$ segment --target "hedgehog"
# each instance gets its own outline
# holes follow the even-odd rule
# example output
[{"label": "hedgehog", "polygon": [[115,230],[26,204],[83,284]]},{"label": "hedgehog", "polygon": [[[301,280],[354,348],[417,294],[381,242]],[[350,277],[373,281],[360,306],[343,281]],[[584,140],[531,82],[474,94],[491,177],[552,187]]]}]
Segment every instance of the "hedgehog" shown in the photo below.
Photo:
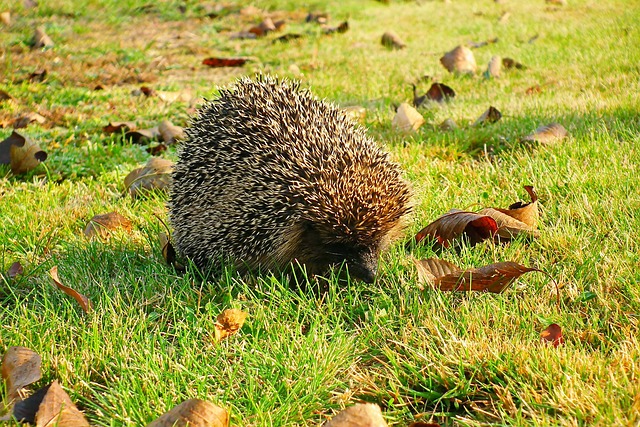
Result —
[{"label": "hedgehog", "polygon": [[292,267],[301,269],[307,277],[324,277],[337,267],[352,277],[371,283],[376,276],[379,256],[401,232],[411,208],[411,191],[398,165],[367,135],[362,127],[331,103],[318,99],[296,81],[260,75],[254,78],[242,77],[231,86],[221,88],[216,98],[203,104],[186,129],[172,177],[169,205],[169,216],[176,250],[202,269],[225,266],[229,262],[241,273],[287,271]]}]

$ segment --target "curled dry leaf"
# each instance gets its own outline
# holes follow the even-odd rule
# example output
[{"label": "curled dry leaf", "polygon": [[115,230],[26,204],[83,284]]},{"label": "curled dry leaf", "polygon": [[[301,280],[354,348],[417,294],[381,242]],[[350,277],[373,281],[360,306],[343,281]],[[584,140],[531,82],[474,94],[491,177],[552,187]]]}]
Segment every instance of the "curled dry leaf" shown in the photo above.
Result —
[{"label": "curled dry leaf", "polygon": [[7,276],[12,279],[23,273],[23,267],[20,262],[15,261],[17,262],[12,263],[7,272]]},{"label": "curled dry leaf", "polygon": [[452,209],[425,227],[416,234],[415,238],[415,243],[419,243],[428,236],[433,237],[438,243],[444,247],[448,247],[453,240],[463,235],[468,237],[471,245],[474,245],[494,236],[498,229],[496,222],[492,217],[472,212],[463,211],[456,209]]},{"label": "curled dry leaf", "polygon": [[[17,419],[26,420],[36,425],[36,427],[89,427],[89,423],[57,381],[54,381],[23,402],[23,404],[14,409],[14,415]],[[32,414],[35,409],[35,416]]]},{"label": "curled dry leaf", "polygon": [[463,271],[447,261],[431,258],[430,259],[415,261],[418,271],[418,276],[420,280],[442,291],[479,291],[497,293],[501,293],[519,277],[524,273],[541,270],[524,266],[514,262],[504,262],[492,264],[478,268],[471,268]]},{"label": "curled dry leaf", "polygon": [[426,94],[426,98],[438,102],[443,102],[455,97],[456,95],[455,91],[450,87],[444,84],[435,82],[430,87]]},{"label": "curled dry leaf", "polygon": [[346,116],[356,122],[363,123],[366,117],[366,108],[358,105],[350,106],[341,108],[341,111],[345,113]]},{"label": "curled dry leaf", "polygon": [[33,112],[29,112],[18,117],[14,120],[13,125],[14,129],[23,128],[34,122],[40,124],[44,124],[46,121],[45,117],[37,113]]},{"label": "curled dry leaf", "polygon": [[13,175],[21,174],[31,170],[38,166],[40,162],[44,161],[47,157],[47,153],[40,148],[36,143],[14,131],[9,137],[0,143],[0,164],[10,164]]},{"label": "curled dry leaf", "polygon": [[531,235],[537,238],[538,234],[534,227],[527,224],[497,209],[491,208],[486,208],[479,211],[478,214],[488,216],[494,219],[496,222],[498,229],[496,235],[502,239],[511,239],[521,234]]},{"label": "curled dry leaf", "polygon": [[407,103],[403,103],[399,106],[391,126],[406,133],[410,133],[415,131],[425,123],[423,116],[414,108]]},{"label": "curled dry leaf", "polygon": [[33,39],[33,46],[36,48],[49,48],[54,46],[54,43],[51,38],[47,35],[43,26],[40,26],[36,28]]},{"label": "curled dry leaf", "polygon": [[21,390],[25,387],[37,381],[42,377],[41,370],[41,356],[29,348],[18,346],[7,348],[7,350],[2,359],[0,371],[6,383],[7,401],[10,402],[21,398]]},{"label": "curled dry leaf", "polygon": [[561,327],[554,323],[549,325],[546,329],[541,332],[540,337],[542,342],[552,345],[556,347],[564,343],[564,339],[562,333]]},{"label": "curled dry leaf", "polygon": [[2,22],[7,27],[11,25],[11,15],[9,11],[5,11],[0,13],[0,22]]},{"label": "curled dry leaf", "polygon": [[178,140],[184,139],[184,131],[182,127],[177,126],[173,125],[170,121],[164,119],[158,126],[158,130],[161,136],[163,141],[168,145],[174,144]]},{"label": "curled dry leaf", "polygon": [[451,73],[466,74],[476,74],[477,66],[473,52],[467,47],[460,45],[455,48],[451,51],[446,53],[440,60],[441,64]]},{"label": "curled dry leaf", "polygon": [[336,27],[333,27],[323,26],[324,33],[327,34],[340,33],[344,33],[349,30],[349,25],[348,21],[344,21]]},{"label": "curled dry leaf", "polygon": [[148,146],[145,150],[145,151],[153,156],[156,156],[166,151],[168,147],[163,143],[159,143],[159,144],[152,146]]},{"label": "curled dry leaf", "polygon": [[132,224],[130,220],[116,212],[112,212],[105,214],[95,215],[88,223],[84,231],[84,236],[90,239],[97,237],[105,239],[110,237],[112,231],[120,229],[130,232],[132,228]]},{"label": "curled dry leaf", "polygon": [[152,128],[127,131],[124,136],[124,140],[130,140],[134,144],[145,144],[150,141],[154,141],[160,138],[160,133],[157,126]]},{"label": "curled dry leaf", "polygon": [[381,44],[387,48],[396,49],[402,49],[406,47],[406,43],[393,31],[387,31],[382,35],[381,40]]},{"label": "curled dry leaf", "polygon": [[533,142],[537,142],[544,145],[556,142],[561,140],[567,137],[568,131],[561,124],[555,123],[550,123],[550,124],[541,126],[537,128],[535,132],[531,134],[524,137],[523,141]]},{"label": "curled dry leaf", "polygon": [[472,126],[477,126],[494,123],[498,121],[502,118],[502,114],[499,110],[492,106],[490,106],[476,121]]},{"label": "curled dry leaf", "polygon": [[127,175],[124,180],[125,187],[131,196],[135,197],[146,191],[153,190],[166,190],[170,187],[171,181],[171,174],[173,167],[173,162],[168,160],[156,157],[152,157],[147,162],[145,166],[134,170]]},{"label": "curled dry leaf", "polygon": [[202,64],[213,68],[232,67],[240,67],[244,65],[248,60],[247,58],[228,58],[210,57],[203,60]]},{"label": "curled dry leaf", "polygon": [[502,59],[498,56],[493,56],[489,62],[487,70],[485,74],[485,77],[490,78],[499,78],[501,73],[502,63]]},{"label": "curled dry leaf", "polygon": [[323,427],[387,427],[387,424],[384,419],[380,408],[378,405],[370,403],[358,403],[354,405],[346,408],[340,412],[330,420],[323,425]]},{"label": "curled dry leaf", "polygon": [[136,129],[136,123],[132,121],[127,121],[123,122],[109,122],[109,124],[103,127],[103,132],[108,133],[120,133],[123,131],[127,132]]},{"label": "curled dry leaf", "polygon": [[73,289],[62,284],[58,276],[58,267],[54,265],[49,272],[49,274],[58,288],[59,289],[69,296],[75,299],[80,305],[83,310],[87,313],[92,310],[92,306],[91,301],[87,297]]},{"label": "curled dry leaf", "polygon": [[198,399],[191,399],[182,403],[149,424],[147,427],[227,427],[229,422],[228,419],[228,414],[226,410],[217,406],[212,403]]},{"label": "curled dry leaf", "polygon": [[262,37],[269,33],[269,32],[276,31],[276,27],[274,23],[271,18],[266,17],[260,24],[249,29],[249,33],[255,34],[258,37]]},{"label": "curled dry leaf", "polygon": [[238,309],[227,309],[218,315],[214,333],[216,342],[218,342],[227,337],[236,333],[242,326],[248,314]]},{"label": "curled dry leaf", "polygon": [[529,195],[532,202],[525,203],[520,201],[513,203],[507,210],[497,209],[500,211],[507,214],[512,217],[521,221],[532,227],[536,227],[539,218],[538,197],[532,185],[525,185],[524,188]]}]

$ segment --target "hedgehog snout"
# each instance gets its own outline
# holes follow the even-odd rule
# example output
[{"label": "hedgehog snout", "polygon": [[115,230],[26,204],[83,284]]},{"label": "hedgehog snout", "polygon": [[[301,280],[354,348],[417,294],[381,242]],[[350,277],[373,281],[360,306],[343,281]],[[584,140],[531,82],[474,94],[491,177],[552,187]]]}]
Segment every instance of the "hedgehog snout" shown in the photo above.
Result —
[{"label": "hedgehog snout", "polygon": [[367,283],[373,283],[377,274],[378,262],[378,255],[372,251],[363,253],[349,259],[346,262],[349,274]]}]

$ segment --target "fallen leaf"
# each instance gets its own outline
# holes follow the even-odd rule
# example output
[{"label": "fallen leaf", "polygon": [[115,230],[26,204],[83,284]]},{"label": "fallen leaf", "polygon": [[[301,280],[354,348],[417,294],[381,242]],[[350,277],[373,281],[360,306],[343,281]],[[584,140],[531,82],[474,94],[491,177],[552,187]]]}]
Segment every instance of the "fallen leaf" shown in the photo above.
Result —
[{"label": "fallen leaf", "polygon": [[162,255],[167,264],[173,267],[178,271],[184,271],[185,267],[177,261],[177,255],[175,249],[168,236],[167,233],[161,232],[158,237],[161,249]]},{"label": "fallen leaf", "polygon": [[336,27],[333,27],[323,26],[324,33],[327,34],[340,33],[344,33],[349,30],[349,25],[348,21],[344,21]]},{"label": "fallen leaf", "polygon": [[48,388],[38,408],[35,418],[35,427],[89,427],[89,423],[84,416],[78,409],[57,381],[53,381]]},{"label": "fallen leaf", "polygon": [[366,117],[366,112],[367,112],[366,108],[358,105],[350,106],[341,108],[341,111],[345,113],[345,115],[356,122],[363,123]]},{"label": "fallen leaf", "polygon": [[152,157],[147,162],[145,166],[134,170],[125,177],[124,182],[126,190],[133,198],[146,191],[153,190],[164,190],[168,189],[171,183],[171,174],[173,167],[173,162],[168,160],[156,157]]},{"label": "fallen leaf", "polygon": [[54,265],[49,272],[49,274],[53,280],[56,286],[66,294],[71,297],[75,299],[80,305],[83,310],[88,314],[92,309],[92,305],[90,300],[85,296],[81,294],[75,290],[62,284],[58,276],[58,267]]},{"label": "fallen leaf", "polygon": [[203,60],[202,64],[213,68],[232,67],[239,67],[244,65],[248,60],[247,58],[226,58],[210,57]]},{"label": "fallen leaf", "polygon": [[477,67],[473,52],[468,48],[461,45],[455,48],[451,51],[446,53],[440,60],[441,64],[451,73],[466,74],[475,74]]},{"label": "fallen leaf", "polygon": [[45,69],[37,69],[37,70],[33,72],[29,75],[27,79],[31,82],[43,82],[45,79],[47,75],[47,70]]},{"label": "fallen leaf", "polygon": [[30,112],[16,118],[13,123],[13,128],[16,129],[23,128],[31,123],[35,122],[39,124],[43,124],[46,122],[46,118],[37,113],[33,112]]},{"label": "fallen leaf", "polygon": [[242,326],[248,314],[238,309],[227,309],[218,315],[214,330],[215,336],[215,341],[219,342],[223,339],[236,333]]},{"label": "fallen leaf", "polygon": [[498,56],[493,56],[490,61],[488,65],[487,70],[485,73],[485,78],[499,78],[501,74],[502,63],[502,59]]},{"label": "fallen leaf", "polygon": [[456,95],[455,91],[450,87],[444,84],[435,82],[430,87],[426,94],[426,98],[438,102],[443,102],[455,97]]},{"label": "fallen leaf", "polygon": [[514,69],[512,68],[519,69],[526,69],[526,67],[522,64],[518,62],[511,58],[505,57],[506,58],[502,58],[502,66],[506,69]]},{"label": "fallen leaf", "polygon": [[493,218],[473,212],[469,212],[456,209],[452,209],[425,227],[417,233],[414,239],[416,244],[419,243],[428,236],[433,237],[438,243],[444,247],[448,247],[453,240],[463,235],[467,236],[472,246],[494,236],[498,229],[496,222]]},{"label": "fallen leaf", "polygon": [[406,43],[393,31],[387,31],[382,35],[381,40],[381,44],[387,48],[396,49],[402,49],[406,47]]},{"label": "fallen leaf", "polygon": [[568,131],[561,124],[555,123],[549,123],[551,124],[541,126],[537,128],[535,132],[531,134],[524,137],[523,141],[533,142],[537,142],[544,145],[556,142],[562,140],[567,137]]},{"label": "fallen leaf", "polygon": [[11,100],[13,100],[13,98],[10,94],[3,90],[0,90],[0,101]]},{"label": "fallen leaf", "polygon": [[459,128],[458,126],[453,119],[449,118],[446,118],[439,126],[439,128],[444,131],[449,131],[454,130]]},{"label": "fallen leaf", "polygon": [[477,126],[481,125],[494,123],[500,120],[502,116],[501,112],[491,105],[476,121],[472,126]]},{"label": "fallen leaf", "polygon": [[249,29],[249,33],[253,33],[258,37],[262,37],[269,33],[269,32],[276,31],[276,27],[271,19],[267,17],[260,24]]},{"label": "fallen leaf", "polygon": [[478,211],[478,215],[485,215],[493,218],[496,222],[498,229],[496,233],[499,238],[510,240],[521,234],[531,235],[537,238],[537,232],[533,227],[497,209],[491,208],[486,208]]},{"label": "fallen leaf", "polygon": [[9,11],[5,11],[1,13],[0,14],[0,22],[2,22],[7,27],[11,25],[11,15]]},{"label": "fallen leaf", "polygon": [[393,127],[407,133],[414,132],[425,123],[425,121],[421,114],[414,108],[407,103],[401,103],[392,122],[392,127]]},{"label": "fallen leaf", "polygon": [[497,293],[501,293],[519,277],[524,273],[541,270],[524,266],[514,262],[501,262],[478,268],[471,268],[463,271],[448,261],[432,258],[423,260],[415,260],[418,271],[419,280],[443,291],[479,291]]},{"label": "fallen leaf", "polygon": [[184,131],[182,127],[177,126],[173,125],[170,121],[164,119],[158,126],[158,130],[163,141],[168,145],[174,144],[178,140],[184,139]]},{"label": "fallen leaf", "polygon": [[561,327],[554,323],[548,326],[545,330],[541,332],[540,336],[542,342],[548,344],[553,345],[555,348],[564,343],[564,339],[562,333]]},{"label": "fallen leaf", "polygon": [[23,268],[21,264],[22,263],[15,261],[17,262],[12,263],[7,272],[7,276],[12,279],[13,279],[19,275],[23,274]]},{"label": "fallen leaf", "polygon": [[36,28],[33,39],[33,48],[49,48],[54,46],[54,43],[51,38],[47,35],[43,26],[40,26]]},{"label": "fallen leaf", "polygon": [[323,427],[386,427],[388,426],[384,419],[380,408],[378,405],[370,403],[358,403],[349,407],[348,407],[341,411],[330,420],[323,425]]},{"label": "fallen leaf", "polygon": [[147,427],[227,427],[229,422],[227,411],[209,402],[198,399],[191,399],[182,403],[149,424]]},{"label": "fallen leaf", "polygon": [[156,91],[153,89],[149,87],[145,86],[141,86],[139,90],[140,90],[141,93],[148,97],[154,96],[156,95]]},{"label": "fallen leaf", "polygon": [[13,131],[9,137],[0,143],[0,164],[10,164],[13,175],[21,174],[30,171],[39,165],[39,163],[47,159],[47,153],[40,148],[35,142]]},{"label": "fallen leaf", "polygon": [[321,24],[325,24],[327,23],[329,18],[329,14],[325,12],[310,12],[305,19],[306,22],[313,22]]},{"label": "fallen leaf", "polygon": [[103,132],[108,133],[120,133],[123,131],[127,132],[128,131],[136,129],[136,123],[131,121],[127,121],[125,122],[109,122],[109,124],[103,127]]},{"label": "fallen leaf", "polygon": [[6,383],[6,400],[10,402],[19,399],[21,400],[23,388],[37,381],[42,377],[41,368],[41,356],[29,348],[18,346],[8,348],[2,359],[0,371]]},{"label": "fallen leaf", "polygon": [[130,140],[134,144],[144,144],[150,141],[154,141],[160,139],[160,133],[157,126],[152,128],[132,130],[125,132],[124,137],[125,140]]},{"label": "fallen leaf", "polygon": [[113,230],[123,229],[127,232],[131,232],[132,225],[131,221],[117,212],[111,212],[106,214],[95,215],[88,223],[84,231],[84,236],[90,239],[95,237],[99,237],[104,239],[108,238]]},{"label": "fallen leaf", "polygon": [[538,197],[531,185],[524,186],[525,191],[529,194],[531,201],[526,203],[518,201],[510,205],[507,210],[501,209],[496,209],[532,227],[536,227],[539,217]]}]

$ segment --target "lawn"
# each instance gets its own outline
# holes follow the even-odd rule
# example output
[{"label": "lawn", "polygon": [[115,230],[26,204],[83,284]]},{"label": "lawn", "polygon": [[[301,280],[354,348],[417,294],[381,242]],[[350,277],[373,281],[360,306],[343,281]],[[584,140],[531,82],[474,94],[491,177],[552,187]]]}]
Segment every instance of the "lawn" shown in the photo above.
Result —
[{"label": "lawn", "polygon": [[[38,143],[49,156],[33,170],[14,176],[9,165],[0,166],[0,355],[13,346],[27,346],[41,355],[43,377],[30,391],[57,380],[94,426],[138,426],[147,424],[186,399],[201,398],[226,409],[235,426],[317,426],[347,406],[361,401],[379,404],[388,425],[405,427],[415,420],[449,426],[640,426],[640,179],[640,3],[620,0],[551,2],[506,0],[297,2],[289,1],[224,2],[113,0],[62,0],[29,7],[21,1],[0,0],[0,12],[10,11],[10,24],[0,23],[0,89],[13,98],[0,101],[0,141],[10,136],[18,116],[35,112],[44,118],[15,131]],[[298,79],[316,95],[342,106],[365,107],[364,127],[402,167],[414,193],[414,210],[404,235],[380,261],[380,274],[374,284],[332,281],[324,294],[297,290],[276,274],[247,280],[232,274],[208,277],[192,267],[181,273],[165,262],[157,236],[165,230],[167,193],[159,191],[130,197],[123,179],[152,156],[146,150],[158,143],[133,144],[119,132],[104,132],[110,122],[135,121],[139,129],[154,127],[163,119],[184,127],[202,99],[215,97],[216,88],[257,72]],[[507,243],[483,242],[474,246],[463,240],[441,250],[429,245],[405,245],[418,231],[452,208],[474,211],[529,200],[523,186],[532,184],[539,197],[540,219],[535,237],[520,236]],[[545,271],[526,273],[503,293],[445,292],[420,282],[412,259],[442,258],[466,269],[509,260]],[[418,108],[426,123],[413,133],[404,133],[391,126],[398,104],[413,101],[412,83],[423,94],[433,81],[445,83],[457,93],[448,103],[428,102]],[[479,68],[474,76],[450,74],[438,59],[455,46],[488,43],[472,49]],[[131,228],[112,231],[106,239],[87,239],[83,232],[92,216],[114,211],[131,220]],[[217,315],[230,307],[249,314],[239,332],[216,344],[214,333]],[[524,136],[553,121],[564,125],[570,136],[548,144],[522,142]],[[56,289],[47,271],[57,265],[61,282],[90,298],[94,309],[86,314],[75,300]],[[284,29],[253,39],[232,37],[258,24],[267,16],[287,23]],[[492,56],[514,58],[524,69],[503,69],[498,79],[483,76]],[[327,34],[319,24],[304,22],[310,11],[328,12],[331,28],[347,20],[349,30]],[[249,57],[243,67],[211,68],[201,63],[208,57]],[[541,341],[540,333],[554,322],[562,328],[564,343],[556,347]],[[491,105],[503,113],[500,121],[482,126],[471,125]],[[393,29],[407,46],[397,50],[381,46],[380,37]],[[42,25],[54,46],[32,48],[34,29]],[[176,144],[157,156],[176,161]],[[438,125],[451,118],[459,127],[445,132]],[[15,261],[24,271],[12,278],[6,273]],[[302,36],[288,41],[274,40],[287,33]],[[140,88],[155,90],[155,96],[144,96]],[[43,79],[32,74],[46,69]]]}]

